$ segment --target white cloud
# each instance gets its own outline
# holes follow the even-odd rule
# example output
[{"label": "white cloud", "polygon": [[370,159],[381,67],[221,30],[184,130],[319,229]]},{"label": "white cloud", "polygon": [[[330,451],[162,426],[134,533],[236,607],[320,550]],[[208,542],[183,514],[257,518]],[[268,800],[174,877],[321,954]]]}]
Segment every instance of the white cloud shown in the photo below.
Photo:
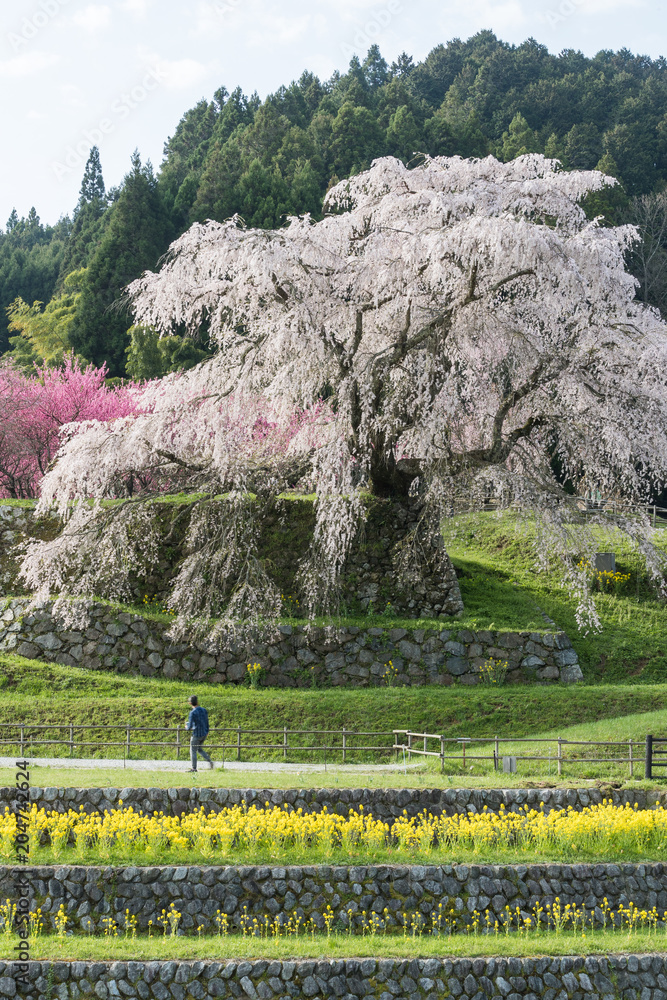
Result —
[{"label": "white cloud", "polygon": [[583,13],[591,15],[608,14],[612,9],[616,10],[624,8],[646,8],[645,0],[585,0],[580,4],[579,8]]},{"label": "white cloud", "polygon": [[60,88],[60,93],[64,104],[73,108],[86,108],[88,104],[85,97],[84,91],[76,85],[71,83],[65,83]]},{"label": "white cloud", "polygon": [[152,0],[124,0],[121,4],[121,9],[129,13],[136,18],[142,19],[146,17],[148,10],[152,3]]},{"label": "white cloud", "polygon": [[534,10],[533,0],[528,3],[523,0],[468,0],[463,10],[458,2],[449,4],[440,12],[439,23],[445,39],[452,36],[451,25],[452,17],[461,18],[462,13],[471,30],[479,30],[483,28],[492,28],[496,34],[518,29],[525,24]]},{"label": "white cloud", "polygon": [[92,4],[77,12],[73,16],[73,22],[87,32],[92,34],[105,29],[109,27],[111,22],[111,8],[105,5],[100,5]]},{"label": "white cloud", "polygon": [[191,88],[205,79],[210,73],[209,67],[194,59],[167,60],[154,57],[149,64],[156,66],[159,71],[160,75],[164,77],[164,86],[170,90],[182,90]]},{"label": "white cloud", "polygon": [[38,50],[27,52],[6,61],[0,61],[0,77],[10,78],[31,77],[55,65],[59,60],[59,56],[55,53],[49,53]]},{"label": "white cloud", "polygon": [[250,45],[257,46],[268,46],[272,47],[288,45],[305,38],[310,24],[311,19],[309,15],[298,17],[274,13],[276,14],[265,14],[260,21],[250,24],[247,40]]}]

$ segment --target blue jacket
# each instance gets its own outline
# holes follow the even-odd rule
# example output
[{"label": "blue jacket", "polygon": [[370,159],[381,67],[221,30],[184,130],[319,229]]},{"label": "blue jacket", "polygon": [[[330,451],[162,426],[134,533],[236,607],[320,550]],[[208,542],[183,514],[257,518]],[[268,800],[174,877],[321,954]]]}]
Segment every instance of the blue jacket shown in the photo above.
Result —
[{"label": "blue jacket", "polygon": [[197,706],[190,711],[186,728],[187,730],[191,730],[194,736],[198,739],[203,739],[209,734],[209,725],[207,712],[202,706]]}]

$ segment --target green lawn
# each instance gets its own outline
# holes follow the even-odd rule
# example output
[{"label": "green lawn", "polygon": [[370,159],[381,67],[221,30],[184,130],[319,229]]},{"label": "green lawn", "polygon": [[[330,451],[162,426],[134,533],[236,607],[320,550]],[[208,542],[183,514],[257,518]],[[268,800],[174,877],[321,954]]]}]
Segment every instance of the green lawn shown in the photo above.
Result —
[{"label": "green lawn", "polygon": [[[394,771],[370,772],[365,765],[345,770],[334,767],[315,772],[305,770],[285,773],[273,770],[245,771],[218,768],[212,772],[205,768],[194,775],[187,772],[188,763],[183,762],[182,771],[137,771],[121,768],[71,769],[30,765],[31,782],[34,787],[83,788],[95,787],[122,789],[127,787],[178,788],[193,786],[200,787],[259,789],[409,788],[414,789],[453,788],[501,788],[526,787],[553,788],[607,787],[610,781],[624,788],[661,789],[658,781],[645,782],[642,778],[643,768],[638,766],[633,782],[625,779],[622,769],[611,771],[608,766],[599,767],[601,777],[583,778],[578,768],[566,767],[562,780],[543,767],[539,774],[520,770],[518,774],[495,773],[489,769],[476,768],[476,773],[455,773],[450,769],[442,776],[438,767],[422,765]],[[16,775],[15,768],[0,768],[0,787],[14,787]]]},{"label": "green lawn", "polygon": [[[526,843],[524,847],[494,846],[482,843],[475,847],[462,845],[448,845],[426,849],[401,850],[395,847],[371,847],[361,844],[348,849],[341,846],[326,850],[313,845],[305,848],[258,845],[226,851],[207,845],[204,851],[193,845],[189,847],[148,849],[145,845],[128,847],[91,844],[82,851],[70,846],[54,851],[49,845],[30,850],[30,864],[35,866],[78,865],[109,867],[144,866],[215,866],[374,865],[517,865],[625,863],[648,864],[667,861],[667,848],[660,833],[649,839],[651,843],[640,845],[629,835],[622,841],[623,847],[612,844],[602,847],[596,842],[591,847],[584,844]],[[12,863],[14,856],[12,851],[3,857],[3,863]]]},{"label": "green lawn", "polygon": [[[511,514],[498,515],[489,513],[456,517],[444,527],[446,545],[457,570],[466,612],[466,626],[483,628],[518,628],[517,622],[544,621],[539,612],[544,612],[568,633],[577,651],[587,681],[593,683],[655,684],[667,682],[667,608],[648,585],[636,556],[616,531],[597,532],[599,551],[615,551],[617,571],[630,577],[619,586],[618,593],[599,593],[596,600],[603,631],[598,634],[581,635],[575,619],[576,602],[563,586],[558,568],[553,565],[546,570],[538,567],[533,528]],[[658,532],[667,546],[667,529]]]},{"label": "green lawn", "polygon": [[[437,937],[424,934],[420,937],[377,934],[363,937],[337,933],[295,937],[262,939],[249,936],[155,937],[93,937],[86,935],[75,935],[60,939],[53,935],[42,937],[31,947],[31,960],[70,961],[95,961],[218,960],[248,958],[289,959],[384,958],[406,958],[500,956],[504,957],[517,956],[662,953],[667,951],[667,938],[663,929],[656,934],[641,929],[635,932],[586,929],[586,934],[569,932],[532,932],[527,935],[512,934],[486,935],[461,934]],[[3,934],[0,943],[0,958],[14,960],[14,947],[19,939]]]}]

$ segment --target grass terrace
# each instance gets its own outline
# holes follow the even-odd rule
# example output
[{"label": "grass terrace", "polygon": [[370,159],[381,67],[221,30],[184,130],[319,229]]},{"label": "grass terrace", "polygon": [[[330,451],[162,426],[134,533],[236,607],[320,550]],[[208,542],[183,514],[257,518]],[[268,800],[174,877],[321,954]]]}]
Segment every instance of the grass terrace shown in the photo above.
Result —
[{"label": "grass terrace", "polygon": [[[130,961],[274,959],[286,961],[294,959],[383,958],[470,958],[492,956],[521,957],[658,953],[667,951],[667,936],[664,930],[603,931],[587,929],[583,932],[532,932],[528,934],[457,934],[444,936],[371,934],[350,936],[340,932],[308,934],[298,937],[265,938],[241,935],[188,937],[154,936],[117,936],[112,932],[104,936],[74,935],[61,938],[56,935],[41,935],[31,946],[31,959],[45,961]],[[14,959],[18,938],[14,935],[0,934],[0,959]]]}]

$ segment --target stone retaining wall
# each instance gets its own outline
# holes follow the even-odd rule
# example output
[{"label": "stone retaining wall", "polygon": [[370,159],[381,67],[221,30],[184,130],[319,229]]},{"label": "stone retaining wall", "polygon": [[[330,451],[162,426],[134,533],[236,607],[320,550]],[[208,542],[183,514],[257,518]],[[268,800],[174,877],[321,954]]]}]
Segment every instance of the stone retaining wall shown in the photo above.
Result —
[{"label": "stone retaining wall", "polygon": [[248,651],[239,645],[213,654],[203,646],[172,642],[164,625],[137,615],[116,612],[107,606],[92,601],[79,603],[84,620],[76,630],[64,627],[52,613],[52,603],[30,608],[28,599],[15,598],[0,613],[0,650],[67,665],[185,680],[236,684],[246,681],[248,662],[261,662],[264,685],[277,687],[344,686],[366,687],[386,683],[385,676],[391,662],[397,685],[478,683],[476,668],[490,658],[509,662],[508,681],[575,682],[583,679],[577,656],[565,632],[518,632],[352,627],[332,629],[280,626],[272,641]]},{"label": "stone retaining wall", "polygon": [[[27,1000],[71,1000],[135,998],[142,1000],[205,1000],[224,998],[255,1000],[328,997],[352,999],[370,997],[389,1000],[397,996],[420,1000],[450,997],[460,1000],[516,1000],[519,996],[531,1000],[568,1000],[614,1000],[621,997],[633,1000],[664,1000],[667,995],[667,956],[661,954],[519,958],[432,959],[361,959],[300,961],[180,962],[29,962]],[[0,996],[18,997],[11,963],[0,962]]]},{"label": "stone retaining wall", "polygon": [[[342,574],[341,598],[354,612],[381,611],[389,603],[396,613],[408,618],[449,618],[462,615],[464,609],[456,573],[444,547],[442,535],[437,532],[432,535],[422,519],[422,500],[413,497],[400,503],[376,497],[369,504],[366,521],[359,528]],[[307,500],[283,500],[280,510],[267,511],[259,522],[259,555],[265,562],[280,592],[297,597],[297,570],[310,545],[315,522],[314,504]],[[187,505],[155,506],[158,529],[168,541],[160,549],[158,562],[145,578],[136,580],[133,594],[140,602],[145,594],[163,601],[168,598],[183,552],[182,547],[188,516]],[[0,503],[0,592],[17,594],[18,572],[23,547],[28,539],[41,536],[46,523],[36,521],[34,509]],[[430,557],[422,568],[421,580],[415,581],[408,590],[397,588],[395,564],[407,536],[416,532],[420,538],[419,549],[430,552]],[[48,526],[49,538],[58,532],[60,524],[55,518]],[[181,518],[180,530],[173,531],[172,515]],[[289,547],[284,546],[286,535],[289,539]]]},{"label": "stone retaining wall", "polygon": [[[119,803],[143,812],[162,812],[169,817],[197,811],[202,805],[207,812],[216,812],[225,807],[241,804],[263,808],[267,802],[272,806],[285,806],[290,811],[301,809],[305,813],[319,812],[326,808],[330,812],[345,815],[361,806],[376,819],[390,821],[406,812],[412,818],[425,811],[437,816],[483,812],[484,808],[497,813],[503,806],[507,812],[516,812],[527,808],[542,809],[545,813],[570,806],[578,810],[606,799],[617,805],[627,804],[638,809],[652,808],[657,804],[667,807],[667,791],[599,789],[368,789],[242,789],[197,787],[167,788],[44,788],[33,786],[30,790],[30,802],[49,811],[67,812],[71,809],[78,812],[81,805],[87,814],[120,808]],[[15,788],[0,788],[0,812],[14,808]]]},{"label": "stone retaining wall", "polygon": [[508,905],[528,917],[537,901],[543,906],[559,897],[562,906],[569,904],[595,911],[601,925],[604,916],[600,908],[605,898],[612,909],[631,902],[640,908],[667,910],[667,866],[660,863],[645,864],[447,865],[271,866],[170,866],[150,867],[32,866],[0,868],[0,899],[13,898],[16,875],[29,881],[32,893],[31,908],[41,907],[46,927],[52,927],[60,904],[64,904],[72,928],[90,932],[103,930],[102,918],[112,915],[124,927],[126,908],[137,917],[139,929],[145,931],[172,902],[182,915],[180,927],[187,934],[201,925],[207,932],[216,930],[216,912],[227,913],[232,927],[241,927],[246,916],[286,921],[295,914],[324,928],[323,913],[331,906],[338,925],[347,926],[350,909],[354,924],[361,924],[361,913],[376,914],[394,929],[402,925],[402,914],[420,912],[428,923],[441,906],[459,928],[470,924],[474,911],[500,915]]}]

